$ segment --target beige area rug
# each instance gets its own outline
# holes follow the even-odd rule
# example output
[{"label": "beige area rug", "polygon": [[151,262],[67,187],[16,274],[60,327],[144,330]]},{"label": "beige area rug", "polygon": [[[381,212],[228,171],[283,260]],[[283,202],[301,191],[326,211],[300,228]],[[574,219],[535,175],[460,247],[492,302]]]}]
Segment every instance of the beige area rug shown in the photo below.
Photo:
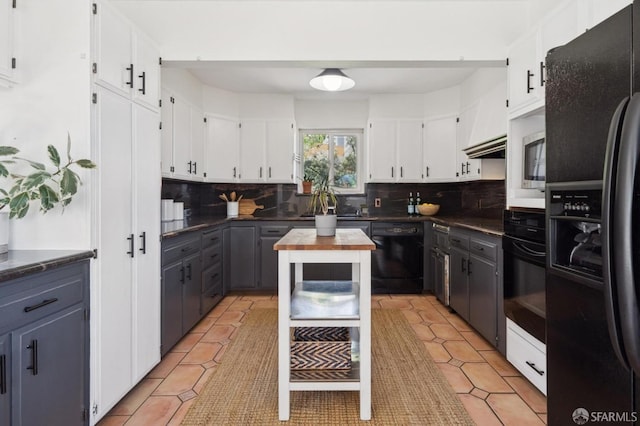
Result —
[{"label": "beige area rug", "polygon": [[372,309],[372,420],[366,422],[359,419],[359,392],[291,392],[291,413],[289,422],[279,422],[278,417],[277,351],[277,309],[257,309],[251,311],[227,349],[222,361],[185,417],[182,425],[271,425],[275,424],[300,425],[474,425],[462,404],[435,363],[426,353],[423,343],[418,340],[409,324],[399,310]]}]

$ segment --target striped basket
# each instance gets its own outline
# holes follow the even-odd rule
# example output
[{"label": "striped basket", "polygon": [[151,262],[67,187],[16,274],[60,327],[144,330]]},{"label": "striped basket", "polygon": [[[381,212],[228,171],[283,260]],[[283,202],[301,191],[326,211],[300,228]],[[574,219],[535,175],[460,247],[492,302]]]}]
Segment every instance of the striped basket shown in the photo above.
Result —
[{"label": "striped basket", "polygon": [[342,370],[351,368],[351,342],[347,341],[332,342],[306,341],[299,342],[293,341],[291,347],[291,370],[310,370],[323,369]]},{"label": "striped basket", "polygon": [[294,329],[294,341],[322,341],[326,342],[341,341],[349,341],[349,329],[346,327],[299,327]]}]

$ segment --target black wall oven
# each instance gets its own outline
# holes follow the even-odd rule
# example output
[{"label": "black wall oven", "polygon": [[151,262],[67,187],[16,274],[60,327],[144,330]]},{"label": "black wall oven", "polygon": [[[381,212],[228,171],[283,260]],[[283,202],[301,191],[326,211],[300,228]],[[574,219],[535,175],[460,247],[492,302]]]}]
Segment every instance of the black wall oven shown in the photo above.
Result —
[{"label": "black wall oven", "polygon": [[519,210],[507,210],[504,214],[504,232],[503,239],[504,261],[504,308],[506,316],[542,343],[546,342],[546,327],[545,300],[546,282],[545,275],[546,249],[545,216],[543,212]]}]

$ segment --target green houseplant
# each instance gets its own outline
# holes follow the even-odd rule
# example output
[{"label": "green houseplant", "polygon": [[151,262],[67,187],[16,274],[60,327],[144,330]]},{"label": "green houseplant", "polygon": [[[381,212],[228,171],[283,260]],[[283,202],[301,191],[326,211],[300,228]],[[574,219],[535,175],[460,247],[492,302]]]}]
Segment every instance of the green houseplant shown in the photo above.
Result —
[{"label": "green houseplant", "polygon": [[[74,160],[71,156],[71,139],[68,135],[66,155],[66,160],[62,159],[57,149],[52,145],[47,145],[47,151],[51,166],[47,167],[42,163],[30,160],[17,156],[20,150],[11,146],[0,146],[0,172],[0,176],[10,181],[8,188],[0,188],[0,211],[9,206],[9,218],[21,219],[27,214],[31,201],[40,200],[40,211],[45,213],[60,204],[63,208],[70,204],[79,187],[82,183],[79,176],[73,169],[77,167],[91,170],[97,166],[91,161],[87,159]],[[20,173],[10,170],[11,166],[22,163],[30,166],[30,172],[25,174]]]},{"label": "green houseplant", "polygon": [[[334,191],[332,187],[329,183],[328,177],[324,177],[319,181],[317,182],[313,189],[309,205],[309,210],[313,213],[315,213],[316,230],[318,236],[334,236],[337,223],[337,216],[334,214],[330,215],[328,214],[330,201],[335,208],[337,203],[337,199]],[[318,214],[318,207],[322,214]]]}]

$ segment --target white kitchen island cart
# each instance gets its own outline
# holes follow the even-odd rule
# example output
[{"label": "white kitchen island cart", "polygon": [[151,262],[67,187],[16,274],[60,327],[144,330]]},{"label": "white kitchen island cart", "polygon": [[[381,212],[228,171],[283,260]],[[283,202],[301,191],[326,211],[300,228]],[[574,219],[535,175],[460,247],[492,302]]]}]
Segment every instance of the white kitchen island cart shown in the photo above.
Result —
[{"label": "white kitchen island cart", "polygon": [[[371,252],[376,246],[360,229],[340,228],[333,237],[317,237],[315,229],[292,229],[273,246],[278,252],[278,359],[279,419],[286,422],[290,416],[290,391],[360,391],[360,418],[368,421],[371,417]],[[355,341],[351,346],[354,352],[351,372],[344,378],[301,377],[291,371],[292,329],[297,327],[348,327],[355,331],[351,336]],[[352,281],[303,281],[303,263],[352,263]],[[295,289],[291,289],[291,264],[294,265]]]}]

